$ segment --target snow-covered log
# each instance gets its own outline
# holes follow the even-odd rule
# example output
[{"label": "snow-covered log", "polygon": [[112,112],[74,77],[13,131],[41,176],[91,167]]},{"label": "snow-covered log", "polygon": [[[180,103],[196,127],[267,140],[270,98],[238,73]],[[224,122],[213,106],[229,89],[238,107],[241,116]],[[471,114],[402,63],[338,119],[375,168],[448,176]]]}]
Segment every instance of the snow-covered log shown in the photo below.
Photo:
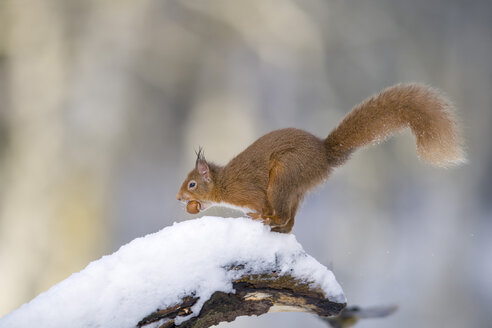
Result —
[{"label": "snow-covered log", "polygon": [[267,312],[284,311],[304,311],[324,316],[337,315],[345,306],[346,301],[342,290],[331,271],[307,254],[292,234],[282,234],[270,232],[269,227],[249,219],[205,217],[176,224],[158,232],[132,241],[114,253],[91,263],[82,271],[71,276],[13,312],[0,319],[0,327],[26,327],[34,325],[41,327],[171,327],[178,325],[185,327],[208,327],[223,321],[231,321],[239,315],[259,315]]}]

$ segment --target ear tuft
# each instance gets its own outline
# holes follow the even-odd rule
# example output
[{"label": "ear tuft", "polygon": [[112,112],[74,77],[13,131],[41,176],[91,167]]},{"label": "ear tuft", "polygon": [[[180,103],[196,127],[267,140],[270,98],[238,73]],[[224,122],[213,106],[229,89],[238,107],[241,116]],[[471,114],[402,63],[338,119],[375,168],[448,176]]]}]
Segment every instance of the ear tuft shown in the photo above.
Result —
[{"label": "ear tuft", "polygon": [[205,161],[203,149],[200,145],[199,148],[198,153],[195,149],[196,157],[197,155],[196,162],[196,166],[198,166],[198,162],[201,160]]},{"label": "ear tuft", "polygon": [[198,152],[196,150],[195,152],[197,156],[196,163],[196,169],[201,176],[203,180],[207,183],[211,181],[211,175],[209,165],[208,165],[204,156],[203,148],[200,145]]}]

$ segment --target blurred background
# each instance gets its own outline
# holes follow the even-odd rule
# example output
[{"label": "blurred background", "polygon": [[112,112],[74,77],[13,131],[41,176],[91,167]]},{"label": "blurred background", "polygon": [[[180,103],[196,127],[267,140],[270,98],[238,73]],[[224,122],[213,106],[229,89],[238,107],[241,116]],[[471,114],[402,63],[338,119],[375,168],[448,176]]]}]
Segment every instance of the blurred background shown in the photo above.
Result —
[{"label": "blurred background", "polygon": [[[222,165],[263,134],[277,128],[295,126],[325,137],[354,105],[383,88],[399,82],[423,82],[442,89],[455,103],[462,119],[469,160],[468,165],[443,171],[418,161],[413,138],[408,132],[376,147],[358,151],[348,164],[336,170],[329,181],[310,194],[299,211],[293,233],[310,254],[334,271],[350,303],[364,306],[398,304],[401,309],[389,318],[362,322],[359,327],[484,327],[492,325],[492,145],[492,63],[492,5],[491,1],[321,0],[178,1],[164,0],[46,0],[42,1],[4,0],[0,2],[0,291],[0,317],[95,260],[135,238],[191,217],[174,198],[179,186],[194,163],[194,150],[203,145],[207,158]],[[222,327],[326,326],[310,314],[285,313],[239,319]],[[230,210],[211,209],[206,215],[238,216]]]}]

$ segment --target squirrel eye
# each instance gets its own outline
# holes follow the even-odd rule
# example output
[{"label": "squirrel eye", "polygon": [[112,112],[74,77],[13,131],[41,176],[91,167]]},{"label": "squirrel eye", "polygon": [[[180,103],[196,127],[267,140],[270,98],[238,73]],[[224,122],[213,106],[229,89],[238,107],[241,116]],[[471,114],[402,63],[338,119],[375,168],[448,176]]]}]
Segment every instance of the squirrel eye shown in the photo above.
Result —
[{"label": "squirrel eye", "polygon": [[189,182],[188,189],[192,190],[193,189],[196,187],[196,182],[193,180]]}]

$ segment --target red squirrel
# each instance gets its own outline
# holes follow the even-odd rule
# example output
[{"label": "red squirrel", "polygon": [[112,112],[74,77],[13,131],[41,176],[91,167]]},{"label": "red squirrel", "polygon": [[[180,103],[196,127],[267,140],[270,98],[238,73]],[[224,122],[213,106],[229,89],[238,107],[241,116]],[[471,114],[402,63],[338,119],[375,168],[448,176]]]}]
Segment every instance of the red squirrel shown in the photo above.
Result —
[{"label": "red squirrel", "polygon": [[443,167],[458,164],[464,161],[462,142],[452,104],[435,89],[419,84],[399,84],[388,88],[369,98],[353,108],[333,131],[324,140],[305,131],[293,128],[275,130],[261,137],[223,167],[206,161],[201,150],[197,154],[195,168],[188,174],[177,195],[178,200],[187,203],[198,212],[214,205],[222,205],[241,209],[249,216],[270,225],[272,231],[288,233],[292,230],[298,206],[306,192],[326,179],[334,168],[345,163],[357,148],[382,141],[408,126],[415,136],[418,154],[420,158],[434,165]]}]

